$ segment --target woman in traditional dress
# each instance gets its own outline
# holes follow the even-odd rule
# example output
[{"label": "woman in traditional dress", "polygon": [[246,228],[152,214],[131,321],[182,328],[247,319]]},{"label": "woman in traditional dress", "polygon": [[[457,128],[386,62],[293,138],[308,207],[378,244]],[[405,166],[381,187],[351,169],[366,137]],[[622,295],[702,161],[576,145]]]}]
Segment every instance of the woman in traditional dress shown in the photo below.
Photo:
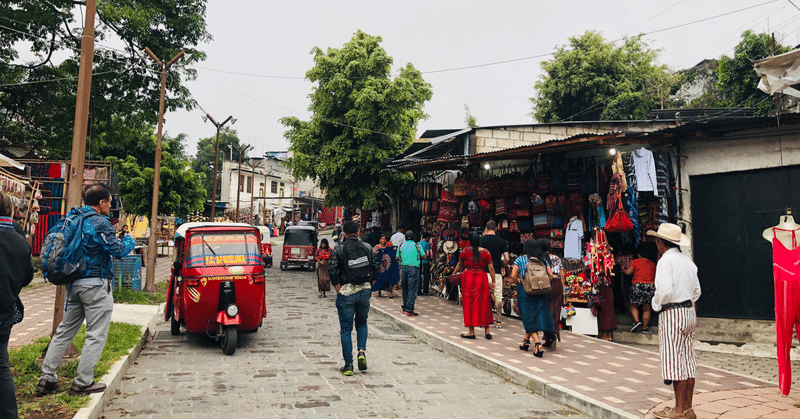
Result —
[{"label": "woman in traditional dress", "polygon": [[489,327],[493,320],[492,307],[490,300],[491,293],[497,284],[487,282],[486,271],[490,273],[490,278],[495,278],[495,273],[490,254],[486,249],[479,247],[480,235],[476,232],[470,232],[468,238],[470,245],[461,251],[459,261],[454,270],[455,275],[463,270],[461,287],[464,322],[469,332],[461,335],[462,338],[475,339],[475,327],[484,327],[486,340],[492,338]]},{"label": "woman in traditional dress", "polygon": [[378,235],[378,243],[373,249],[375,257],[380,258],[380,264],[381,268],[378,278],[373,285],[372,290],[378,292],[378,297],[382,297],[382,292],[387,291],[389,299],[393,299],[393,290],[399,281],[399,266],[396,260],[396,251],[394,244],[390,241],[384,233],[380,232]]},{"label": "woman in traditional dress", "polygon": [[319,290],[319,298],[327,298],[326,292],[330,291],[331,283],[329,272],[330,259],[332,251],[327,240],[328,239],[322,239],[316,253],[317,265],[318,286]]},{"label": "woman in traditional dress", "polygon": [[525,332],[523,341],[519,348],[526,351],[530,348],[532,338],[534,345],[534,355],[541,358],[543,354],[543,346],[540,342],[539,332],[554,333],[553,320],[550,313],[548,294],[534,295],[527,294],[522,283],[530,259],[537,259],[546,266],[547,274],[552,278],[552,273],[542,244],[533,239],[529,239],[524,243],[523,254],[516,259],[512,271],[512,277],[517,283],[517,295],[518,305]]}]

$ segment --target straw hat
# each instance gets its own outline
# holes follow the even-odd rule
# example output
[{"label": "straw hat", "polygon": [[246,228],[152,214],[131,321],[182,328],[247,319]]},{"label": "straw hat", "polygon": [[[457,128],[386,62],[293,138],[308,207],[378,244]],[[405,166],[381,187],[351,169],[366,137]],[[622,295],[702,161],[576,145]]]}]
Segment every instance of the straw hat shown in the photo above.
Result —
[{"label": "straw hat", "polygon": [[670,223],[663,223],[660,224],[657,232],[651,230],[647,231],[647,235],[654,236],[681,246],[689,246],[691,242],[689,238],[684,234],[683,234],[681,229],[678,225]]},{"label": "straw hat", "polygon": [[451,254],[455,253],[458,249],[458,244],[454,241],[449,240],[447,241],[442,242],[442,251],[447,254]]}]

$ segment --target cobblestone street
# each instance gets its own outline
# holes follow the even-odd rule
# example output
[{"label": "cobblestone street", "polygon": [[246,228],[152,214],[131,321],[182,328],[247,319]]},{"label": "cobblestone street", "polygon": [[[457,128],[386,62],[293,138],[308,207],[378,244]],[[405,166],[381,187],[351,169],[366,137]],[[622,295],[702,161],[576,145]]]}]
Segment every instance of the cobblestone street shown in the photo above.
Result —
[{"label": "cobblestone street", "polygon": [[369,370],[344,378],[338,370],[342,363],[335,298],[317,299],[316,277],[308,271],[293,270],[282,272],[273,267],[267,280],[267,298],[268,316],[258,333],[239,336],[239,347],[233,356],[224,356],[217,343],[203,335],[170,336],[168,323],[159,323],[154,338],[141,353],[136,363],[126,374],[119,392],[103,412],[106,419],[134,417],[157,418],[217,418],[221,415],[238,418],[289,417],[389,417],[393,418],[450,417],[484,417],[583,418],[587,417],[508,382],[498,376],[446,355],[411,337],[385,321],[371,317],[368,350]]}]

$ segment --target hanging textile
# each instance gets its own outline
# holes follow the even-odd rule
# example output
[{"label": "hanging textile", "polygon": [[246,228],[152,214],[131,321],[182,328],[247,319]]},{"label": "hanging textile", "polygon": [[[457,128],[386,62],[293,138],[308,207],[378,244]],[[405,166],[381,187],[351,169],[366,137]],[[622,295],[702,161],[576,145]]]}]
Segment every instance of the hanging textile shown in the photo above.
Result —
[{"label": "hanging textile", "polygon": [[641,240],[641,226],[638,214],[638,192],[635,171],[635,164],[629,152],[623,159],[628,187],[627,193],[623,194],[623,200],[625,204],[628,215],[633,225],[633,238],[626,234],[623,237],[623,243],[633,243],[638,246]]}]

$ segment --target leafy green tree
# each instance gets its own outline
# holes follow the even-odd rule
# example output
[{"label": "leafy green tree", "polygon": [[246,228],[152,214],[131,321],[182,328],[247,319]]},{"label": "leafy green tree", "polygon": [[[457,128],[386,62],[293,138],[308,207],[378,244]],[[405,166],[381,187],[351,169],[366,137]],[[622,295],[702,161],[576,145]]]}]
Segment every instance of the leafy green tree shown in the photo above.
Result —
[{"label": "leafy green tree", "polygon": [[[154,167],[157,138],[155,131],[156,128],[140,118],[132,117],[126,118],[117,116],[113,116],[110,120],[98,122],[98,133],[91,138],[89,144],[92,156],[97,156],[101,158],[114,156],[124,160],[128,155],[133,156],[142,167]],[[162,140],[162,152],[167,152],[176,158],[181,159],[186,158],[183,144],[186,140],[186,134],[180,134],[175,137],[170,137],[168,133],[164,133]]]},{"label": "leafy green tree", "polygon": [[[716,87],[721,101],[725,107],[755,107],[757,115],[762,116],[767,115],[774,107],[773,101],[767,100],[768,96],[757,88],[759,79],[753,68],[753,62],[773,55],[772,39],[770,35],[763,33],[759,35],[749,30],[743,33],[741,41],[736,45],[732,58],[724,55],[720,58],[717,69],[717,82]],[[776,43],[775,48],[775,55],[787,52],[791,49]]]},{"label": "leafy green tree", "polygon": [[558,46],[552,60],[542,62],[541,66],[545,73],[535,84],[537,91],[536,96],[530,99],[533,105],[532,115],[537,121],[545,123],[569,120],[599,120],[603,118],[606,107],[619,95],[625,93],[640,93],[644,103],[660,103],[662,97],[668,94],[675,81],[667,66],[657,64],[658,51],[650,49],[642,37],[626,38],[621,46],[617,47],[607,42],[598,32],[588,31],[581,36],[569,38],[569,45]]},{"label": "leafy green tree", "polygon": [[[0,132],[15,144],[35,146],[42,155],[51,149],[64,158],[70,153],[83,22],[75,20],[83,14],[83,3],[70,0],[9,0],[0,4]],[[160,76],[149,56],[144,62],[137,52],[148,46],[161,60],[168,60],[184,48],[198,59],[204,59],[205,54],[195,49],[196,45],[211,39],[205,25],[206,0],[130,1],[106,0],[97,3],[97,22],[88,137],[104,135],[104,128],[114,128],[106,123],[117,117],[138,119],[149,125],[157,123]],[[171,67],[167,82],[166,111],[193,107],[193,102],[184,82],[195,78],[196,71],[177,64]],[[21,43],[30,43],[31,61],[22,63],[17,49]],[[120,39],[125,47],[121,50],[104,47],[107,39]]]},{"label": "leafy green tree", "polygon": [[[168,152],[162,152],[159,197],[159,213],[184,217],[192,212],[202,210],[206,198],[206,194],[203,188],[204,175],[191,169],[189,160],[176,158]],[[126,212],[141,215],[151,215],[154,169],[148,167],[142,168],[132,155],[123,160],[116,157],[109,157],[105,160],[112,162],[114,168],[119,174],[120,193]]]},{"label": "leafy green tree", "polygon": [[380,191],[382,175],[381,166],[384,159],[397,155],[409,147],[415,138],[417,122],[426,116],[422,110],[424,103],[432,98],[431,86],[423,80],[420,72],[410,63],[399,70],[399,75],[392,77],[391,70],[393,60],[380,45],[383,38],[369,35],[359,30],[341,49],[328,48],[326,53],[316,46],[312,51],[316,65],[306,73],[306,77],[316,84],[310,96],[311,102],[309,109],[313,114],[310,121],[302,121],[295,117],[282,118],[281,122],[289,128],[284,136],[291,142],[290,150],[295,154],[285,162],[297,179],[309,178],[318,180],[318,184],[326,193],[326,204],[360,207],[375,197]]},{"label": "leafy green tree", "polygon": [[627,92],[621,94],[616,97],[608,104],[603,112],[604,117],[609,120],[642,120],[647,118],[651,109],[658,107],[658,103],[651,98],[645,97],[641,92]]},{"label": "leafy green tree", "polygon": [[[204,174],[205,180],[202,187],[206,190],[207,195],[210,200],[213,181],[216,135],[199,140],[197,147],[197,152],[192,162],[192,169],[197,172]],[[223,160],[228,160],[239,161],[239,150],[244,147],[240,142],[237,132],[229,127],[223,127],[220,131],[219,146],[219,156],[217,176],[220,176],[222,164]],[[218,181],[216,195],[219,197],[221,185]],[[242,156],[243,160],[247,158],[247,151]],[[231,150],[227,145],[236,146]]]}]

